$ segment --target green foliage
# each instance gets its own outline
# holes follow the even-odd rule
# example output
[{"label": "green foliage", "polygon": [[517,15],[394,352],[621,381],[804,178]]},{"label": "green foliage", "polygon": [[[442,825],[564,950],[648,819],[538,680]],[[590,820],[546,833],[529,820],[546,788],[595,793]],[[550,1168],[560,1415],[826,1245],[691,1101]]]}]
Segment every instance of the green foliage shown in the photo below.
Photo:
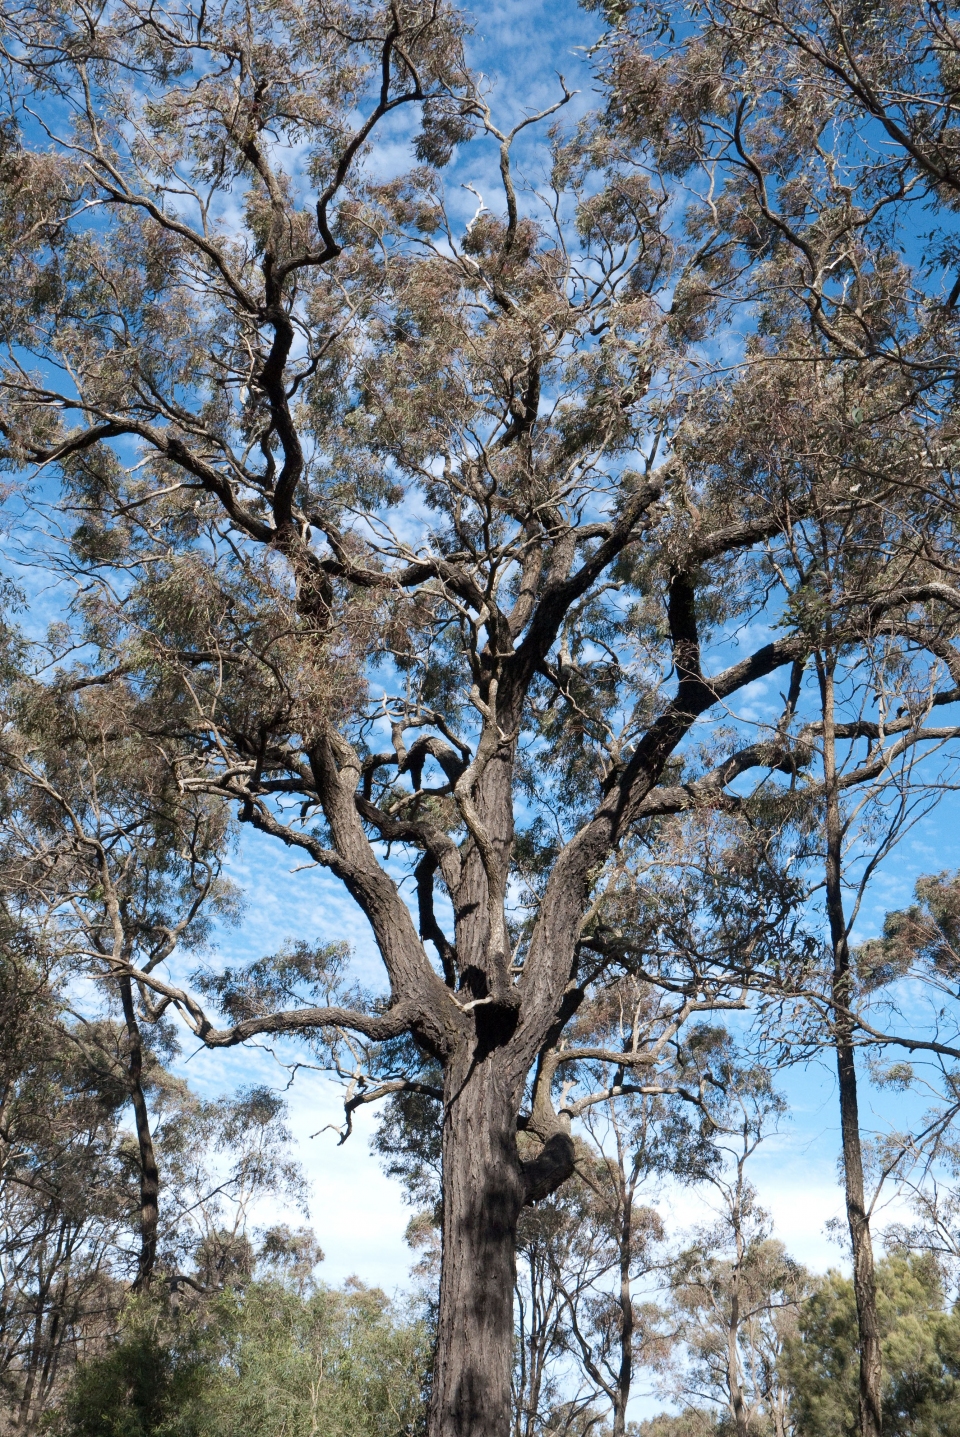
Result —
[{"label": "green foliage", "polygon": [[663,1413],[639,1423],[631,1424],[628,1430],[628,1437],[714,1437],[723,1427],[715,1412],[696,1408],[689,1408],[679,1414],[671,1414]]},{"label": "green foliage", "polygon": [[394,1437],[419,1431],[430,1344],[426,1325],[399,1312],[382,1292],[351,1281],[341,1290],[314,1287],[307,1293],[271,1276],[239,1289],[227,1289],[200,1307],[176,1310],[143,1300],[129,1303],[119,1339],[106,1355],[79,1368],[59,1425],[64,1437],[274,1437],[311,1437]]},{"label": "green foliage", "polygon": [[[125,1308],[121,1337],[103,1353],[136,1266],[140,1222],[140,1155],[131,1129],[126,1029],[110,1015],[79,1019],[71,1011],[69,985],[72,973],[61,946],[55,957],[0,904],[0,1093],[2,1097],[2,1156],[0,1182],[0,1429],[33,1431],[45,1412],[57,1406],[77,1360],[96,1352],[103,1361],[85,1368],[76,1390],[78,1432],[188,1433],[205,1359],[207,1335],[197,1324],[171,1327],[160,1308],[133,1303]],[[259,1196],[299,1199],[302,1176],[289,1154],[283,1101],[268,1088],[250,1087],[210,1102],[199,1099],[164,1066],[176,1045],[162,1021],[147,1029],[143,1043],[142,1085],[149,1098],[153,1143],[163,1175],[160,1205],[158,1275],[188,1272],[192,1283],[213,1293],[251,1272],[257,1259],[295,1285],[311,1273],[321,1255],[312,1232],[277,1226],[262,1234],[259,1255],[245,1232],[247,1207]],[[119,1409],[110,1393],[128,1393]]]},{"label": "green foliage", "polygon": [[[877,1264],[878,1308],[884,1362],[883,1429],[886,1437],[955,1437],[960,1431],[960,1311],[945,1312],[943,1289],[935,1267],[929,1259],[897,1254]],[[858,1372],[856,1312],[852,1282],[833,1270],[823,1279],[802,1310],[798,1334],[787,1343],[783,1366],[792,1392],[792,1408],[798,1437],[845,1437],[856,1432]]]},{"label": "green foliage", "polygon": [[960,965],[960,875],[945,872],[921,877],[915,887],[915,902],[906,909],[889,912],[886,916],[881,937],[867,942],[859,948],[857,958],[861,981],[868,987],[881,987],[907,975],[928,972],[954,980]]},{"label": "green foliage", "polygon": [[60,1423],[69,1437],[198,1437],[210,1429],[205,1423],[214,1335],[190,1319],[176,1322],[145,1300],[130,1302],[118,1342],[103,1358],[79,1365]]},{"label": "green foliage", "polygon": [[424,1324],[404,1319],[382,1292],[350,1281],[342,1291],[321,1288],[303,1300],[282,1283],[267,1281],[225,1298],[220,1316],[230,1334],[226,1361],[221,1367],[216,1392],[217,1425],[209,1430],[222,1437],[236,1437],[283,1432],[291,1437],[321,1432],[332,1437],[389,1437],[417,1429],[430,1345]]}]

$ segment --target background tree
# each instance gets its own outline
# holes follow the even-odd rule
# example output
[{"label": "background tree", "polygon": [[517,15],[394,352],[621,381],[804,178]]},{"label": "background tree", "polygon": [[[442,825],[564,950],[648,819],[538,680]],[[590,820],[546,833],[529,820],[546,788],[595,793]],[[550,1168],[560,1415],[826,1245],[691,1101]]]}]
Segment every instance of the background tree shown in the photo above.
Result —
[{"label": "background tree", "polygon": [[[947,1434],[957,1425],[957,1315],[944,1309],[943,1287],[932,1259],[899,1254],[882,1259],[877,1263],[877,1283],[883,1357],[883,1425],[891,1433]],[[857,1323],[853,1283],[834,1271],[817,1282],[814,1293],[802,1307],[797,1331],[788,1340],[782,1371],[791,1389],[791,1409],[795,1432],[803,1436],[828,1430],[849,1434],[858,1431],[858,1374],[855,1360]]]},{"label": "background tree", "polygon": [[654,1162],[645,1141],[644,1120],[636,1111],[623,1116],[612,1102],[607,1146],[581,1153],[577,1170],[584,1174],[580,1214],[573,1237],[571,1258],[559,1268],[557,1283],[565,1308],[569,1335],[566,1341],[593,1386],[591,1397],[601,1412],[609,1404],[613,1432],[626,1432],[627,1411],[637,1371],[655,1366],[668,1345],[661,1314],[650,1288],[657,1289],[650,1276],[664,1265],[664,1226],[659,1212],[640,1201],[642,1179],[648,1179]]},{"label": "background tree", "polygon": [[678,1330],[686,1352],[677,1387],[686,1399],[716,1403],[726,1410],[720,1424],[741,1437],[768,1431],[782,1437],[790,1428],[788,1392],[782,1373],[782,1354],[808,1290],[809,1276],[770,1235],[770,1225],[747,1175],[747,1164],[764,1138],[770,1136],[784,1107],[765,1069],[738,1069],[729,1050],[723,1099],[713,1113],[716,1162],[705,1170],[719,1207],[716,1224],[702,1228],[693,1242],[680,1253],[670,1275]]},{"label": "background tree", "polygon": [[0,979],[3,1008],[3,1112],[0,1133],[0,1376],[5,1417],[16,1429],[31,1433],[85,1342],[105,1330],[117,1301],[116,1257],[124,1245],[131,1215],[130,1156],[121,1122],[127,1096],[114,1076],[89,1068],[82,1045],[72,1038],[49,971],[8,925],[4,940]]},{"label": "background tree", "polygon": [[[914,1095],[922,1104],[905,1125],[902,1115],[876,1142],[872,1162],[882,1181],[892,1179],[914,1208],[915,1221],[895,1222],[883,1234],[886,1242],[904,1250],[933,1256],[942,1277],[953,1287],[956,1281],[957,1160],[955,1126],[957,1111],[957,1018],[953,977],[957,960],[957,878],[945,872],[920,878],[915,887],[915,901],[905,909],[887,912],[880,937],[861,944],[853,954],[860,996],[856,1020],[867,1041],[875,1040],[875,1078],[884,1086]],[[908,1019],[905,1004],[912,993],[915,1015]]]},{"label": "background tree", "polygon": [[[75,980],[70,964],[61,968],[44,959],[29,929],[16,928],[7,915],[0,965],[3,1040],[0,1133],[0,1427],[32,1434],[62,1400],[77,1363],[101,1354],[111,1341],[128,1295],[142,1271],[142,1173],[139,1142],[131,1128],[126,1025],[121,1018],[79,1016],[68,1006]],[[160,1271],[169,1285],[186,1292],[215,1291],[252,1265],[251,1204],[267,1194],[297,1200],[299,1174],[289,1155],[281,1101],[272,1092],[251,1090],[214,1102],[199,1100],[163,1066],[171,1056],[168,1031],[151,1027],[143,1056],[143,1090],[154,1119],[152,1139],[164,1177],[164,1207],[157,1232]],[[267,1235],[278,1269],[292,1257],[290,1234]]]},{"label": "background tree", "polygon": [[575,1256],[585,1208],[589,1206],[589,1194],[576,1176],[559,1191],[522,1214],[518,1227],[515,1320],[516,1327],[513,1412],[516,1437],[527,1437],[544,1430],[573,1434],[589,1431],[602,1417],[593,1404],[595,1388],[577,1366],[570,1363],[564,1285],[575,1265]]},{"label": "background tree", "polygon": [[5,806],[2,894],[9,909],[37,943],[57,953],[60,972],[95,980],[123,1025],[124,1038],[118,1050],[115,1029],[85,1026],[90,1065],[101,1063],[114,1082],[121,1069],[135,1123],[140,1181],[140,1251],[135,1287],[149,1287],[157,1257],[160,1179],[148,1103],[148,1054],[140,1024],[145,1020],[156,1029],[167,1005],[132,983],[131,965],[148,973],[176,952],[198,947],[215,918],[230,921],[234,894],[219,872],[227,831],[222,813],[180,796],[163,754],[137,741],[128,716],[137,696],[117,684],[92,687],[61,669],[52,685],[39,684],[30,672],[48,661],[48,645],[19,642],[19,662],[9,668],[2,696],[4,733],[0,746],[0,770]]},{"label": "background tree", "polygon": [[72,1437],[88,1437],[108,1431],[146,1437],[150,1434],[214,1434],[218,1437],[282,1432],[301,1437],[324,1430],[338,1437],[395,1437],[423,1430],[423,1384],[431,1347],[425,1325],[391,1303],[382,1292],[352,1281],[339,1291],[318,1285],[308,1260],[305,1276],[291,1280],[289,1264],[271,1262],[270,1250],[260,1253],[256,1272],[199,1302],[172,1312],[155,1300],[133,1302],[126,1311],[118,1343],[79,1370],[65,1407],[64,1430]]}]

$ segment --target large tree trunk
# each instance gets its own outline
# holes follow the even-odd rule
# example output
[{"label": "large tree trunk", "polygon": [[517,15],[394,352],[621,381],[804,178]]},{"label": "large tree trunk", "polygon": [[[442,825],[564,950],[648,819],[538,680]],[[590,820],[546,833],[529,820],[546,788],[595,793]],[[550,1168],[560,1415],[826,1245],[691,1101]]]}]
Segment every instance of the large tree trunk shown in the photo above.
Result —
[{"label": "large tree trunk", "polygon": [[443,1243],[436,1358],[429,1421],[429,1437],[508,1437],[511,1425],[511,1378],[513,1355],[513,1309],[517,1223],[524,1196],[524,1183],[517,1151],[515,1099],[502,1071],[502,1057],[495,1050],[486,1056],[451,1062],[446,1075],[443,1145]]},{"label": "large tree trunk", "polygon": [[853,997],[849,947],[842,892],[842,857],[843,831],[838,792],[835,745],[833,668],[829,663],[821,668],[824,726],[824,773],[826,796],[826,903],[830,927],[833,959],[832,990],[835,1047],[837,1060],[846,1209],[852,1249],[854,1290],[858,1321],[860,1360],[858,1430],[861,1437],[881,1437],[882,1364],[872,1243],[865,1197],[851,1003]]}]

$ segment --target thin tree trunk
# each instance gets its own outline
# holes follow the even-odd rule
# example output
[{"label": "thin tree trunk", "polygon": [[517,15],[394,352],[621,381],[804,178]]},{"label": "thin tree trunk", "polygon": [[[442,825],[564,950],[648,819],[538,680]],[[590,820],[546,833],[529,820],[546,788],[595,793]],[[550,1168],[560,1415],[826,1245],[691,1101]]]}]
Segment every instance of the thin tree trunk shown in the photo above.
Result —
[{"label": "thin tree trunk", "polygon": [[860,1360],[858,1430],[861,1437],[881,1437],[882,1358],[877,1311],[873,1250],[865,1196],[852,1019],[849,1012],[852,995],[852,978],[841,882],[843,834],[837,783],[835,738],[834,679],[832,662],[821,664],[824,729],[824,773],[826,800],[826,900],[832,944],[832,997],[839,1091],[846,1208],[853,1258],[853,1279],[858,1321]]},{"label": "thin tree trunk", "polygon": [[159,1210],[159,1178],[147,1106],[142,1083],[143,1061],[142,1039],[133,1001],[131,979],[125,977],[120,979],[120,993],[127,1034],[128,1069],[127,1080],[134,1112],[140,1162],[140,1250],[137,1273],[133,1285],[133,1291],[148,1289],[156,1262]]},{"label": "thin tree trunk", "polygon": [[739,1285],[739,1272],[734,1277],[731,1295],[730,1310],[727,1331],[727,1372],[730,1397],[730,1405],[737,1437],[748,1437],[749,1430],[740,1377],[740,1367],[738,1343],[740,1316]]},{"label": "thin tree trunk", "polygon": [[[54,1261],[49,1275],[38,1284],[32,1336],[26,1368],[26,1377],[14,1426],[16,1431],[27,1437],[34,1431],[38,1414],[35,1409],[34,1396],[43,1361],[44,1345],[44,1322],[48,1300],[52,1291],[56,1266]],[[63,1224],[61,1220],[57,1249],[62,1250]]]},{"label": "thin tree trunk", "polygon": [[513,1402],[513,1429],[514,1437],[528,1437],[531,1427],[528,1392],[527,1351],[529,1342],[532,1346],[532,1336],[528,1338],[527,1317],[522,1295],[517,1286],[516,1305],[518,1316],[518,1352],[515,1396]]},{"label": "thin tree trunk", "polygon": [[27,1366],[24,1388],[19,1403],[15,1427],[18,1432],[29,1433],[31,1426],[31,1414],[33,1394],[40,1358],[40,1349],[42,1329],[43,1297],[38,1294],[33,1334]]},{"label": "thin tree trunk", "polygon": [[624,1437],[626,1429],[626,1414],[632,1383],[634,1321],[629,1268],[629,1248],[624,1262],[623,1250],[621,1251],[619,1304],[621,1310],[620,1361],[618,1373],[616,1402],[614,1407],[612,1437]]},{"label": "thin tree trunk", "polygon": [[745,1249],[743,1222],[744,1162],[741,1157],[737,1169],[738,1177],[732,1216],[735,1236],[736,1260],[731,1274],[730,1305],[727,1327],[727,1375],[730,1405],[737,1437],[748,1437],[748,1425],[740,1374],[739,1329],[741,1320],[740,1303],[741,1284]]},{"label": "thin tree trunk", "polygon": [[631,1391],[633,1366],[634,1314],[632,1298],[631,1270],[634,1237],[632,1213],[636,1179],[636,1166],[629,1180],[625,1171],[622,1140],[618,1130],[617,1134],[619,1174],[618,1178],[622,1199],[619,1245],[620,1362],[617,1377],[617,1391],[613,1414],[612,1437],[624,1437],[626,1429],[626,1413]]},{"label": "thin tree trunk", "polygon": [[497,1052],[477,1061],[451,1064],[445,1078],[445,1111],[443,1141],[443,1247],[437,1333],[437,1353],[429,1418],[429,1437],[506,1437],[511,1429],[511,1376],[513,1356],[513,1299],[516,1271],[516,1230],[523,1199],[523,1182],[516,1145],[516,1116],[511,1096],[497,1071]]}]

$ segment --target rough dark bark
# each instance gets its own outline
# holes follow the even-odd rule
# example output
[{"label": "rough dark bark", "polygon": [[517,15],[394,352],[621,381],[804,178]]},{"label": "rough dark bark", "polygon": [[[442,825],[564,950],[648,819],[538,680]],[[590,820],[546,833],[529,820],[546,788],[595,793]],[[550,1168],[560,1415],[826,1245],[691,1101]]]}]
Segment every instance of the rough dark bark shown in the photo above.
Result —
[{"label": "rough dark bark", "polygon": [[150,1286],[156,1261],[159,1217],[159,1175],[143,1084],[143,1054],[142,1039],[133,1001],[131,979],[120,978],[120,992],[127,1037],[127,1081],[134,1114],[140,1165],[140,1248],[137,1271],[133,1285],[133,1291],[144,1290]]},{"label": "rough dark bark", "polygon": [[437,1332],[437,1358],[433,1383],[429,1429],[432,1437],[488,1437],[510,1431],[513,1346],[513,1297],[516,1272],[516,1229],[524,1197],[524,1180],[516,1144],[516,1116],[512,1094],[504,1083],[495,1053],[463,1065],[451,1064],[447,1072],[443,1143],[443,1257]]},{"label": "rough dark bark", "polygon": [[860,1363],[859,1378],[858,1431],[861,1437],[880,1437],[882,1426],[882,1360],[877,1308],[873,1250],[865,1195],[851,1005],[852,981],[849,946],[842,891],[842,853],[843,831],[838,794],[834,714],[834,675],[830,660],[819,667],[823,701],[826,864],[826,902],[832,945],[832,999],[835,1047],[837,1062],[846,1211],[853,1257],[853,1279],[858,1322]]}]

